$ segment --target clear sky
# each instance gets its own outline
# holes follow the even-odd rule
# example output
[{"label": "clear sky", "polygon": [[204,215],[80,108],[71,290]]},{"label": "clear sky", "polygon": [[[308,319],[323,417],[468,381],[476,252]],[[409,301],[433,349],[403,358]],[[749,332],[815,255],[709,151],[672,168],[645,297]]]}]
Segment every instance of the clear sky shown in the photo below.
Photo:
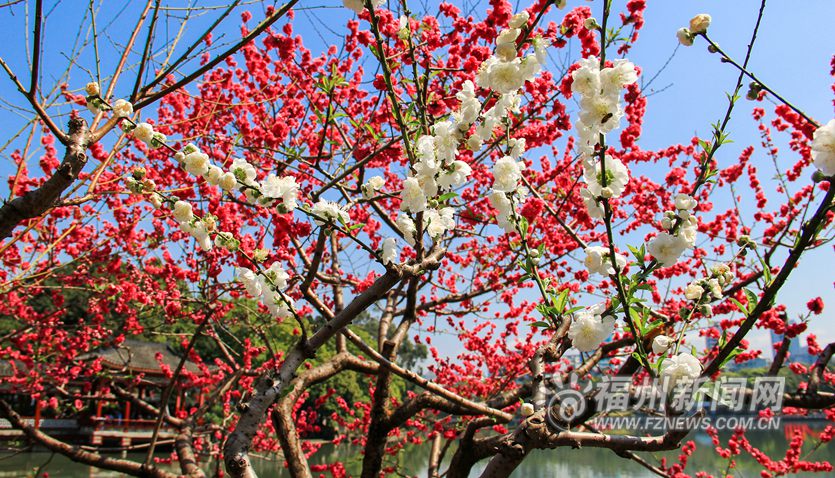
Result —
[{"label": "clear sky", "polygon": [[[737,72],[707,52],[703,41],[691,48],[678,48],[674,33],[695,14],[705,12],[714,16],[709,34],[732,56],[742,58],[760,5],[759,0],[656,0],[647,2],[646,24],[628,58],[643,69],[645,79],[659,73],[653,83],[640,144],[647,149],[688,142],[695,133],[707,138],[711,123],[721,118],[726,106],[725,93],[733,87]],[[825,122],[833,117],[830,60],[835,51],[835,31],[830,27],[835,14],[835,0],[769,1],[749,68],[767,83],[817,120]],[[70,89],[79,89],[98,73],[93,48],[86,48],[80,56],[73,53],[73,42],[93,41],[89,28],[83,28],[79,37],[77,25],[91,23],[81,2],[63,2],[53,9],[49,6],[45,31],[44,84],[51,87],[66,69],[69,57],[75,61]],[[821,295],[826,303],[824,314],[814,320],[811,329],[824,342],[835,341],[835,327],[829,325],[835,312],[832,269],[835,263],[830,245],[805,257],[783,291],[780,301],[788,305],[790,317],[804,311],[807,299]],[[304,0],[297,10],[294,27],[314,54],[331,44],[339,44],[346,31],[344,24],[354,14],[341,6],[341,0]],[[132,27],[142,2],[103,2],[98,28],[111,32],[98,38],[101,75],[105,77],[115,68],[125,36]],[[0,54],[24,80],[28,80],[26,31],[31,29],[31,12],[25,12],[26,4],[0,8],[0,25],[4,25],[4,44]],[[746,145],[759,146],[759,135],[749,114],[755,103],[741,101],[729,128],[734,143],[723,147],[717,156],[720,166],[732,164]],[[30,118],[15,107],[25,104],[5,74],[0,75],[0,126],[5,133],[0,140],[2,145]],[[220,10],[210,10],[201,17],[177,7],[163,11],[162,30],[169,39],[174,36],[184,15],[193,16],[186,35],[198,35]],[[214,40],[217,48],[239,37],[240,10],[231,15]],[[477,18],[484,17],[486,2],[452,2]],[[0,175],[7,176],[13,172],[9,148],[0,151]],[[455,353],[458,342],[453,337],[439,337],[432,341],[447,353]],[[783,168],[797,160],[786,146],[785,136],[775,135],[783,155]],[[131,93],[134,73],[130,71],[129,80],[120,83],[114,96],[123,97]],[[274,2],[245,2],[257,20],[263,17],[263,7]],[[751,336],[756,348],[768,349],[768,335],[759,331]],[[411,2],[413,10],[437,11],[437,1]],[[568,0],[569,7],[581,4],[590,5],[599,18],[601,1]],[[771,163],[758,149],[752,163],[764,168]],[[545,20],[560,21],[564,12],[551,12]],[[54,111],[66,114],[70,107],[56,104]],[[719,206],[729,203],[729,197],[715,197]],[[613,11],[622,11],[625,1],[617,0]],[[754,205],[747,202],[743,199],[742,208],[751,211]],[[9,194],[4,180],[0,193],[5,197]],[[576,44],[569,52],[577,58]],[[207,0],[206,5],[223,4]],[[527,2],[513,2],[524,8]],[[805,177],[797,186],[809,181]],[[180,2],[164,2],[176,6]]]}]

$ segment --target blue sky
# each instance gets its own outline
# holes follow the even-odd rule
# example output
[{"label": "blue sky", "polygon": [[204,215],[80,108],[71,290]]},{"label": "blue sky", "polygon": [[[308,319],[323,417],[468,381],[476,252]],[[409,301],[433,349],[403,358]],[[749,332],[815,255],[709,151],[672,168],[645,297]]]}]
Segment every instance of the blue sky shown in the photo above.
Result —
[{"label": "blue sky", "polygon": [[[709,12],[713,17],[710,34],[729,54],[742,59],[760,3],[756,0],[657,0],[648,2],[645,27],[628,58],[643,69],[646,78],[652,77],[669,62],[653,83],[640,144],[647,149],[688,142],[693,135],[708,136],[711,123],[721,118],[725,108],[725,93],[733,87],[738,72],[707,52],[703,41],[690,48],[678,48],[674,33],[696,13]],[[829,62],[835,50],[835,33],[830,24],[835,15],[835,3],[830,0],[806,0],[802,2],[769,1],[749,68],[770,86],[822,123],[833,117],[830,69]],[[92,41],[86,12],[80,2],[63,2],[53,9],[47,7],[43,85],[51,86],[67,67],[69,57],[74,61],[70,89],[79,89],[98,73],[92,47],[77,55],[72,52],[73,41]],[[823,342],[835,341],[835,328],[823,326],[835,315],[831,245],[806,256],[783,290],[782,299],[792,316],[804,311],[807,299],[820,295],[827,303],[824,314],[815,320],[811,328]],[[302,1],[293,26],[314,54],[330,44],[339,44],[346,30],[344,24],[354,14],[341,6],[341,0]],[[115,67],[124,39],[135,22],[141,2],[106,2],[101,6],[99,28],[109,27],[108,34],[98,37],[101,75],[107,76]],[[4,25],[7,40],[0,54],[24,80],[28,78],[25,12],[23,4],[0,9],[0,24]],[[720,166],[732,164],[746,145],[759,146],[759,135],[749,113],[755,104],[743,101],[739,104],[729,127],[733,143],[722,148],[717,156]],[[4,132],[2,144],[29,119],[14,108],[26,105],[4,74],[0,79],[0,98],[5,109],[0,116],[0,126]],[[216,47],[239,37],[240,9],[231,15],[215,40]],[[164,10],[160,30],[169,38],[175,36],[185,9]],[[211,10],[203,16],[193,16],[185,37],[198,35],[220,10]],[[785,136],[775,135],[783,154],[781,166],[787,167],[797,159],[786,147]],[[133,70],[117,87],[115,97],[128,96],[133,86]],[[485,2],[452,2],[483,18]],[[0,175],[11,174],[10,148],[0,152]],[[453,337],[437,337],[433,342],[453,354],[458,343]],[[755,347],[768,350],[768,334],[757,331],[751,336]],[[255,16],[250,26],[263,16],[264,2],[245,5]],[[434,14],[437,2],[412,2],[412,10],[419,11],[424,6]],[[752,162],[765,169],[771,162],[758,149]],[[574,1],[568,5],[589,4],[599,18],[601,2]],[[58,104],[50,111],[65,115],[70,107]],[[715,200],[720,208],[731,200],[718,194]],[[565,12],[553,12],[545,19],[559,21]],[[742,201],[743,209],[754,211],[748,195]],[[614,11],[621,11],[626,1],[615,1]],[[77,38],[77,24],[86,24]],[[4,180],[0,194],[8,195]],[[569,51],[576,57],[576,45]],[[185,2],[169,2],[176,7]]]}]

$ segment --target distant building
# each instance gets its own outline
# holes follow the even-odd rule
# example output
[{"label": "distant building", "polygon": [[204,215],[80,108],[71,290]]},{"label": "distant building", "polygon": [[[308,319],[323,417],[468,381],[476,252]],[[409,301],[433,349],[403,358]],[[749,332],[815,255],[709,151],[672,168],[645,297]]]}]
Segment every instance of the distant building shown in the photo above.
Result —
[{"label": "distant building", "polygon": [[[817,357],[814,356],[808,353],[808,348],[804,346],[805,340],[799,336],[792,338],[789,347],[789,356],[787,362],[796,362],[808,365],[815,363]],[[772,357],[776,357],[777,351],[783,339],[783,334],[778,334],[771,329]]]},{"label": "distant building", "polygon": [[758,357],[741,363],[737,363],[732,360],[728,365],[728,371],[736,371],[749,369],[753,369],[764,368],[770,365],[770,362],[762,358]]}]

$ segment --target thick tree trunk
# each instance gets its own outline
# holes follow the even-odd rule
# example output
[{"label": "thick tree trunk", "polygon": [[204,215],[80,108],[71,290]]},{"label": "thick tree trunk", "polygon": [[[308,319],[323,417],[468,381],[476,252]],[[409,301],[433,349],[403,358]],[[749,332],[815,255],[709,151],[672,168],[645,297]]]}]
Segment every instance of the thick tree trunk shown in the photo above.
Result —
[{"label": "thick tree trunk", "polygon": [[[390,370],[384,367],[380,367],[372,399],[371,418],[365,447],[361,478],[376,478],[380,473],[384,456],[388,433],[390,429],[386,405],[390,397],[391,374]],[[389,361],[394,361],[395,342],[388,340],[383,343],[382,355]]]}]

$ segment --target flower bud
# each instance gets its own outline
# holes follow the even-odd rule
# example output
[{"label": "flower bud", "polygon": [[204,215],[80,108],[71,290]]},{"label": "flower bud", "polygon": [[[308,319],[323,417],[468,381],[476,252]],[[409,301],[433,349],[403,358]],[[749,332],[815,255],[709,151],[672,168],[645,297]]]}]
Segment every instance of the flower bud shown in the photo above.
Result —
[{"label": "flower bud", "polygon": [[521,28],[527,25],[530,16],[528,12],[523,10],[523,11],[513,16],[509,22],[509,28]]},{"label": "flower bud", "polygon": [[680,28],[676,33],[677,38],[680,44],[684,46],[693,46],[693,37],[690,31],[686,28]]},{"label": "flower bud", "polygon": [[674,339],[668,336],[664,335],[659,335],[653,340],[652,344],[652,348],[653,352],[657,354],[661,354],[667,351],[674,343]]},{"label": "flower bud", "polygon": [[717,53],[718,51],[717,47],[712,44],[710,45],[709,45],[707,49],[709,53]]},{"label": "flower bud", "polygon": [[745,97],[749,100],[757,100],[762,89],[762,86],[756,82],[752,82],[749,84],[749,88]]},{"label": "flower bud", "polygon": [[520,409],[520,413],[522,417],[526,418],[534,414],[535,410],[533,405],[530,403],[525,402],[527,403],[523,403]]},{"label": "flower bud", "polygon": [[826,175],[822,172],[819,170],[817,170],[813,172],[812,177],[812,181],[816,183],[824,181],[828,179]]},{"label": "flower bud", "polygon": [[85,90],[88,96],[97,96],[100,94],[100,90],[99,85],[97,82],[90,82],[86,84]]},{"label": "flower bud", "polygon": [[407,40],[411,34],[409,18],[404,15],[400,17],[399,22],[398,37],[402,40]]},{"label": "flower bud", "polygon": [[600,28],[600,26],[597,21],[594,17],[588,17],[584,22],[584,27],[588,30],[596,30]]},{"label": "flower bud", "polygon": [[269,254],[269,251],[265,249],[255,249],[252,254],[253,259],[257,262],[262,262],[266,260]]},{"label": "flower bud", "polygon": [[496,49],[496,54],[505,61],[512,61],[517,55],[517,51],[515,43],[511,42],[512,43],[507,43],[499,44]]},{"label": "flower bud", "polygon": [[705,33],[710,25],[712,19],[709,14],[699,14],[690,19],[689,30],[693,34]]}]

